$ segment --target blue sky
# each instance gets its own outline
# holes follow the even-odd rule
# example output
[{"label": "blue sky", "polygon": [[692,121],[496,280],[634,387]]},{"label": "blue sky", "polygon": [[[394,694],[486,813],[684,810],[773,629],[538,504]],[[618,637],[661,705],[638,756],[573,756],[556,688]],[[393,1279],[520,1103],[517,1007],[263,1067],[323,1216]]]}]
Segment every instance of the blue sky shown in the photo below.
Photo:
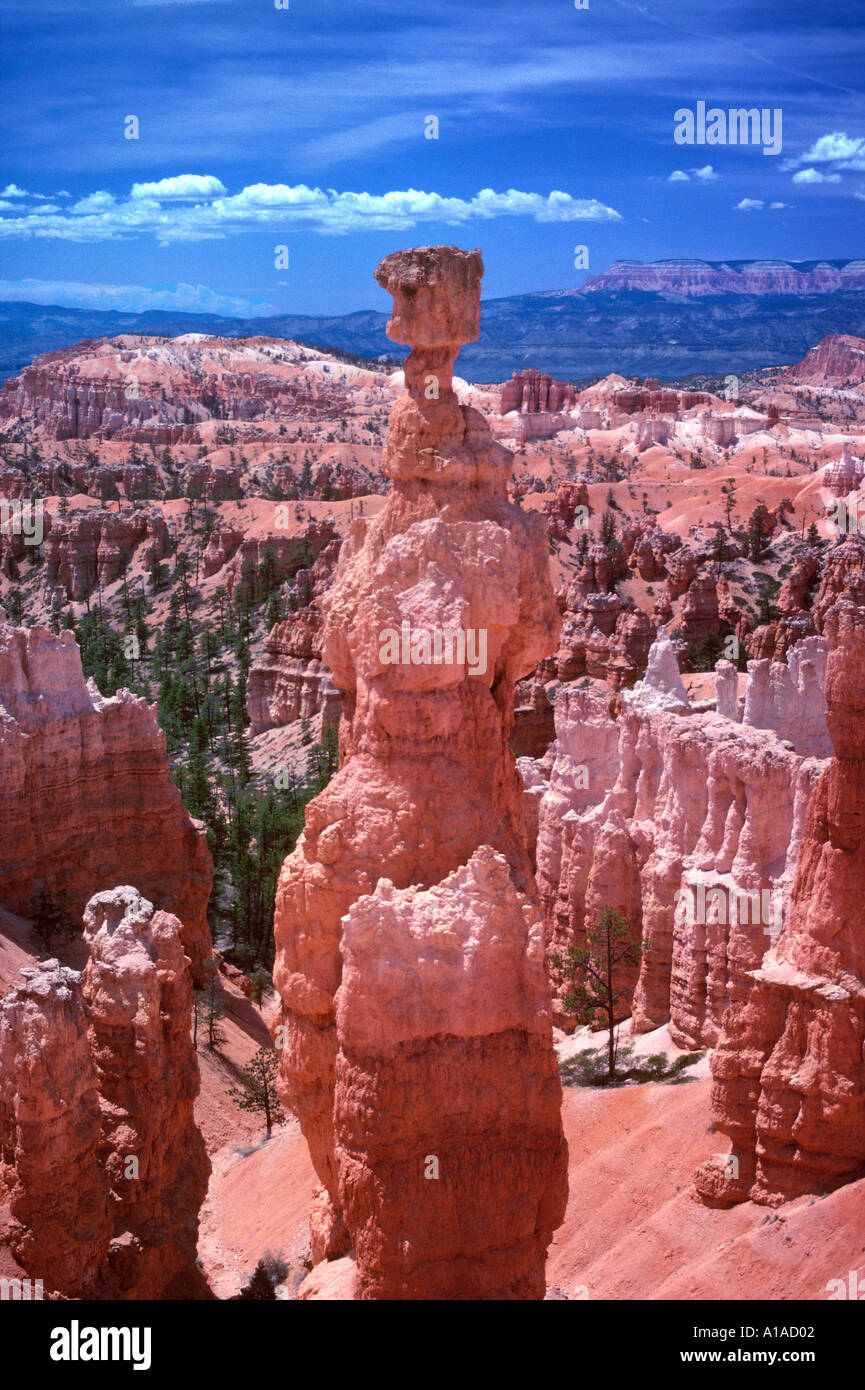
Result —
[{"label": "blue sky", "polygon": [[[291,0],[288,10],[263,0],[0,0],[0,297],[121,308],[192,308],[224,313],[338,313],[389,306],[371,273],[381,256],[402,246],[444,241],[483,249],[486,297],[580,285],[573,249],[585,245],[592,273],[621,258],[833,258],[865,255],[865,98],[862,85],[865,21],[864,0],[797,1],[591,0],[584,10],[565,0]],[[757,145],[676,145],[674,113],[700,101],[712,108],[782,109],[783,149],[774,157]],[[139,139],[124,138],[129,115],[139,122]],[[288,247],[288,269],[275,267],[277,246]],[[438,139],[425,138],[431,115],[438,119]]]}]

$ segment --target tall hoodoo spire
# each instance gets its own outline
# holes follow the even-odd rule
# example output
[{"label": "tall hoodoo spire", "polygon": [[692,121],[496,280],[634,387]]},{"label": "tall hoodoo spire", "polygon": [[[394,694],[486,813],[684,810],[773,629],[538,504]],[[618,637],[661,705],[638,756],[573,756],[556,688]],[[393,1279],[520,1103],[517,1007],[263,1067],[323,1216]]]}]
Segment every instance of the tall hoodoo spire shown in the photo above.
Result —
[{"label": "tall hoodoo spire", "polygon": [[527,852],[519,776],[509,746],[514,684],[555,648],[560,623],[550,582],[544,523],[507,500],[512,455],[494,441],[484,417],[457,400],[452,371],[459,346],[479,336],[481,255],[451,247],[423,247],[387,256],[375,276],[395,299],[388,334],[412,349],[404,367],[406,389],[393,408],[383,466],[395,483],[378,517],[353,523],[327,599],[323,655],[344,695],[339,773],[307,809],[305,831],[283,868],[277,893],[275,982],[282,999],[283,1095],[299,1116],[323,1189],[312,1224],[314,1260],[354,1249],[359,1298],[542,1298],[546,1247],[565,1210],[566,1160],[538,911]]}]

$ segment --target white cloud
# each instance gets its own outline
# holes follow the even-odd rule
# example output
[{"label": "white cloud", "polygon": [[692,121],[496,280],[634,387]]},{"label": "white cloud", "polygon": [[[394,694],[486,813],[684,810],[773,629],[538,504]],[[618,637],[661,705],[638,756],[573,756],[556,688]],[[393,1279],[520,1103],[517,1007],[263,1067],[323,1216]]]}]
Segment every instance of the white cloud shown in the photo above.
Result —
[{"label": "white cloud", "polygon": [[133,199],[153,199],[158,200],[208,198],[226,194],[227,190],[221,180],[215,177],[190,174],[185,174],[153,182],[135,183],[129,196]]},{"label": "white cloud", "polygon": [[14,182],[7,185],[4,189],[0,190],[0,197],[5,198],[22,198],[31,196],[27,191],[18,187]]},{"label": "white cloud", "polygon": [[770,210],[779,210],[787,208],[790,205],[781,201],[772,201],[769,206]]},{"label": "white cloud", "polygon": [[844,132],[832,132],[817,139],[808,150],[799,159],[799,163],[833,162],[865,156],[865,137],[850,137]]},{"label": "white cloud", "polygon": [[0,301],[29,302],[39,304],[135,312],[157,310],[211,313],[231,316],[252,317],[274,312],[267,301],[250,299],[221,293],[206,286],[180,283],[175,286],[158,289],[132,285],[91,284],[76,282],[24,279],[19,281],[0,280]]},{"label": "white cloud", "polygon": [[809,184],[836,183],[842,182],[839,174],[833,173],[825,174],[813,168],[805,168],[794,174],[792,181],[795,184]]},{"label": "white cloud", "polygon": [[744,198],[736,205],[734,210],[753,211],[762,210],[765,205],[764,200]]},{"label": "white cloud", "polygon": [[[453,226],[505,216],[527,216],[540,223],[587,221],[621,221],[620,213],[594,198],[577,198],[558,189],[545,195],[510,189],[500,194],[487,187],[468,200],[414,189],[375,194],[279,184],[253,184],[230,196],[213,176],[183,175],[149,184],[136,184],[129,199],[119,200],[106,190],[98,190],[59,212],[33,208],[14,217],[0,217],[0,237],[42,237],[87,242],[123,239],[153,233],[161,244],[222,238],[233,233],[273,227],[285,232],[296,226],[334,235],[359,230],[404,230],[431,222]],[[208,200],[192,205],[182,200],[192,197],[190,179],[199,190],[206,188]],[[224,192],[214,197],[217,187]]]},{"label": "white cloud", "polygon": [[668,178],[668,182],[689,182],[693,179],[704,183],[716,180],[718,176],[711,164],[705,166],[692,168],[689,174],[679,169],[673,171]]},{"label": "white cloud", "polygon": [[99,190],[76,202],[71,208],[71,212],[75,214],[81,214],[100,213],[112,208],[116,205],[116,200],[112,194],[104,190]]}]

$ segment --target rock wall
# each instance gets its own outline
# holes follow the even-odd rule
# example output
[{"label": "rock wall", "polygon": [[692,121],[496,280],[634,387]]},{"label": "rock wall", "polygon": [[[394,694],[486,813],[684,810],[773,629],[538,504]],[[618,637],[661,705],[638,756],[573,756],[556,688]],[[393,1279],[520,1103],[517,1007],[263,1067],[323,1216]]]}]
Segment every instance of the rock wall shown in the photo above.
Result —
[{"label": "rock wall", "polygon": [[6,1235],[17,1261],[46,1288],[65,1297],[143,1299],[177,1296],[179,1279],[194,1279],[199,1209],[205,1195],[210,1164],[192,1114],[200,1077],[191,1035],[192,982],[178,919],[147,903],[133,887],[123,887],[95,895],[85,910],[85,936],[91,954],[83,975],[51,960],[22,972],[23,980],[0,1003],[0,1200],[8,1199],[11,1219]]},{"label": "rock wall", "polygon": [[0,809],[0,905],[26,916],[34,914],[42,889],[73,919],[78,921],[89,898],[106,883],[134,879],[142,891],[159,900],[183,921],[183,941],[196,973],[211,949],[206,910],[212,882],[212,865],[203,827],[188,815],[170,775],[164,735],[157,725],[155,707],[124,690],[107,700],[83,676],[78,648],[72,633],[0,626],[0,772],[5,792]]},{"label": "rock wall", "polygon": [[120,578],[137,547],[144,546],[141,561],[146,567],[169,553],[169,532],[162,512],[157,508],[127,508],[121,512],[93,510],[71,517],[54,516],[44,542],[44,574],[43,583],[46,601],[56,595],[63,601],[84,599],[100,586],[106,586]]},{"label": "rock wall", "polygon": [[247,698],[252,737],[273,727],[286,725],[298,719],[309,719],[323,710],[325,727],[338,723],[342,695],[333,684],[330,671],[322,659],[323,614],[319,602],[329,587],[342,543],[336,537],[322,550],[311,567],[299,570],[295,576],[294,591],[303,605],[287,619],[273,628],[266,639],[263,652],[250,667]]},{"label": "rock wall", "polygon": [[749,1199],[772,1205],[808,1192],[824,1192],[865,1174],[865,951],[861,926],[861,903],[865,865],[865,611],[843,599],[825,619],[830,646],[826,686],[828,728],[836,756],[824,768],[810,803],[785,926],[726,1016],[713,1061],[713,1116],[716,1128],[732,1140],[731,1156],[708,1161],[697,1171],[697,1191],[709,1205],[724,1205]]},{"label": "rock wall", "polygon": [[[312,1224],[314,1259],[355,1247],[359,1298],[542,1298],[546,1247],[565,1210],[566,1154],[559,1112],[560,1092],[537,942],[537,915],[521,805],[522,785],[508,746],[515,684],[554,648],[559,618],[549,581],[545,523],[507,501],[512,455],[495,443],[481,414],[458,403],[451,384],[456,351],[479,334],[480,253],[422,247],[385,258],[376,276],[395,298],[388,334],[413,349],[405,365],[406,390],[393,409],[383,466],[394,485],[378,517],[354,522],[325,605],[324,657],[344,695],[339,773],[307,808],[305,831],[282,871],[277,891],[275,983],[281,999],[283,1099],[298,1115],[325,1191]],[[465,662],[412,663],[382,652],[382,634],[405,624],[416,634],[450,628],[486,633],[487,660],[473,676]],[[494,987],[508,1003],[497,1010],[486,995]]]},{"label": "rock wall", "polygon": [[[618,718],[591,694],[569,687],[556,699],[556,744],[549,786],[540,804],[536,876],[544,912],[546,945],[554,950],[583,942],[585,930],[607,905],[624,913],[635,937],[650,943],[633,986],[634,1031],[648,1031],[670,1019],[674,1039],[683,1046],[714,1045],[728,1004],[747,990],[747,972],[757,967],[782,918],[811,791],[823,763],[797,755],[771,732],[737,726],[716,713],[688,713],[679,700],[667,699],[650,683],[625,694]],[[573,1026],[559,1004],[557,1019]]]}]

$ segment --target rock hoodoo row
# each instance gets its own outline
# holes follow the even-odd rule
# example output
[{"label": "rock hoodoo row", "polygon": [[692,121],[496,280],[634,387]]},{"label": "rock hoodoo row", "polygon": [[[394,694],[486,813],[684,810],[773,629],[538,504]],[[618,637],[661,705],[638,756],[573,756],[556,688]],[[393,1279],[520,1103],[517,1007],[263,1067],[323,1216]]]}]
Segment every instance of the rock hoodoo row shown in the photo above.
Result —
[{"label": "rock hoodoo row", "polygon": [[211,1167],[192,1113],[200,1076],[190,1030],[193,985],[177,918],[155,909],[134,888],[126,886],[94,895],[85,910],[85,938],[91,954],[83,974],[49,960],[22,972],[23,980],[0,1003],[0,1204],[8,1203],[11,1218],[6,1236],[18,1262],[48,1289],[69,1298],[83,1297],[141,1299],[176,1296],[194,1279],[199,1212]]},{"label": "rock hoodoo row", "polygon": [[823,771],[810,803],[785,926],[758,968],[750,972],[747,993],[729,1008],[713,1060],[713,1109],[716,1128],[732,1140],[731,1156],[709,1161],[697,1172],[697,1190],[707,1203],[724,1205],[749,1199],[772,1205],[804,1193],[829,1190],[865,1174],[865,938],[862,931],[862,893],[865,871],[865,612],[848,598],[841,598],[825,617],[824,630],[831,646],[826,675],[827,724],[835,755]]},{"label": "rock hoodoo row", "polygon": [[[555,705],[556,739],[550,782],[540,801],[537,853],[538,880],[548,949],[582,944],[586,931],[608,904],[626,916],[633,936],[649,946],[631,980],[633,1031],[648,1032],[670,1020],[673,1037],[682,1046],[714,1046],[729,1002],[748,994],[750,978],[784,919],[809,800],[826,760],[800,755],[771,728],[753,728],[711,711],[699,712],[690,707],[670,643],[662,632],[651,652],[646,679],[624,695],[618,717],[612,717],[606,703],[575,687],[561,691]],[[822,694],[817,685],[808,748],[815,741]],[[750,663],[762,681],[764,663]],[[557,1013],[562,1024],[572,1026],[566,1014]]]},{"label": "rock hoodoo row", "polygon": [[[398,252],[382,261],[375,276],[395,299],[388,335],[412,348],[405,365],[406,390],[393,409],[383,465],[394,486],[377,518],[354,522],[324,607],[323,657],[343,695],[340,772],[307,809],[305,831],[282,871],[277,893],[275,982],[281,997],[283,1097],[299,1117],[324,1191],[312,1227],[314,1260],[354,1248],[358,1298],[541,1298],[547,1245],[565,1210],[566,1157],[537,909],[521,805],[521,784],[509,746],[515,684],[555,649],[560,621],[549,579],[544,524],[507,500],[512,455],[493,440],[483,416],[458,401],[451,384],[459,345],[478,338],[482,257],[449,246]],[[485,660],[404,661],[383,649],[384,632],[412,635],[448,630],[484,635]]]}]

